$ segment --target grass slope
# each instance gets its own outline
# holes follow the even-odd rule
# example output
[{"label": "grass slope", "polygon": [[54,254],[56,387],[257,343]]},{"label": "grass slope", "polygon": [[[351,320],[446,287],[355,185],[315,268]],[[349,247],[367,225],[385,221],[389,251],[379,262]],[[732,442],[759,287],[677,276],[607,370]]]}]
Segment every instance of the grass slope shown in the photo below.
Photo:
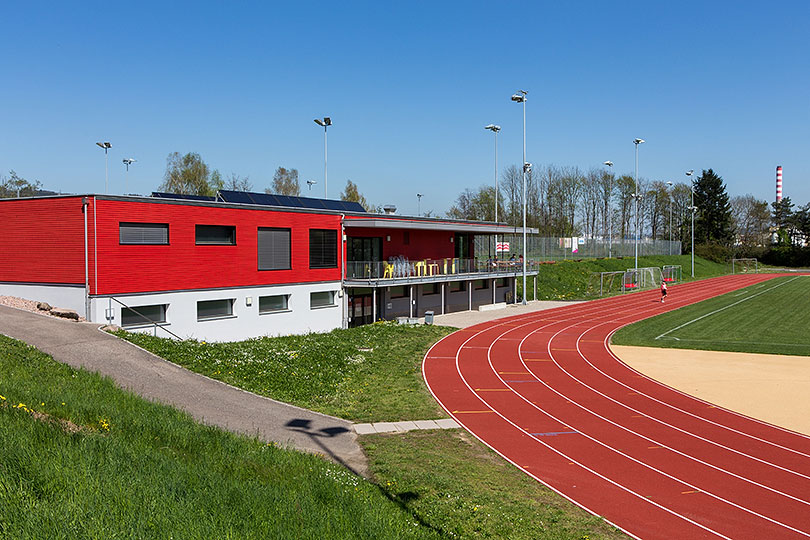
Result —
[{"label": "grass slope", "polygon": [[[675,348],[810,356],[810,331],[805,312],[810,303],[810,277],[792,276],[778,278],[667,313],[634,324],[617,331],[613,336],[611,342],[618,345],[630,345]],[[667,333],[659,339],[655,338]]]},{"label": "grass slope", "polygon": [[29,539],[120,538],[124,539],[297,538],[440,538],[432,528],[423,526],[379,488],[317,457],[282,449],[197,424],[178,410],[148,402],[116,388],[110,380],[66,366],[19,342],[0,335],[0,538]]},{"label": "grass slope", "polygon": [[116,334],[170,361],[194,371],[258,394],[310,409],[359,422],[414,420],[440,418],[444,416],[424,384],[421,372],[421,359],[433,343],[454,330],[445,327],[431,326],[405,326],[387,322],[325,333],[254,339],[230,343],[206,343],[193,340],[179,341],[135,333],[120,332]]},{"label": "grass slope", "polygon": [[[569,300],[593,298],[586,295],[588,282],[592,273],[596,272],[619,271],[634,267],[636,261],[632,257],[619,259],[590,259],[561,261],[553,264],[540,264],[537,280],[537,300]],[[639,256],[639,267],[661,267],[665,265],[682,265],[683,280],[691,280],[691,255],[674,255],[672,256]],[[695,256],[695,280],[722,275],[728,273],[726,265],[715,263]],[[533,300],[533,278],[527,277],[528,298]],[[522,279],[518,276],[518,289],[522,291]]]}]

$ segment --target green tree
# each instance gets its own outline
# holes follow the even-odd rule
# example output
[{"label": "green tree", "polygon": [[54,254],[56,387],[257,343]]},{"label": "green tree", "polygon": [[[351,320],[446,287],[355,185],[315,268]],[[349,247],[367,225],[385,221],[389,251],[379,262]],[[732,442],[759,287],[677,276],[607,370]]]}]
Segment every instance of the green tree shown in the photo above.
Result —
[{"label": "green tree", "polygon": [[731,206],[722,178],[711,169],[701,171],[701,176],[695,181],[695,204],[698,208],[695,223],[695,236],[696,242],[707,243],[718,243],[726,246],[731,244],[734,235]]},{"label": "green tree", "polygon": [[9,173],[9,178],[0,178],[0,198],[28,197],[36,195],[41,187],[41,183],[37,181],[31,182],[21,177],[12,169]]},{"label": "green tree", "polygon": [[360,193],[358,187],[349,179],[344,190],[340,195],[340,200],[350,202],[358,202],[364,209],[368,209],[369,207],[368,203],[364,196]]},{"label": "green tree", "polygon": [[299,174],[297,169],[287,169],[283,167],[278,167],[274,175],[271,187],[264,190],[266,192],[280,195],[293,196],[300,196]]},{"label": "green tree", "polygon": [[468,188],[458,196],[455,203],[449,210],[447,214],[448,218],[457,219],[487,221],[494,221],[495,186],[489,186],[485,185],[480,187],[477,191],[473,191]]},{"label": "green tree", "polygon": [[188,153],[184,155],[174,151],[167,158],[167,164],[163,182],[158,190],[170,193],[209,196],[214,196],[217,190],[222,187],[221,178],[217,170],[213,176],[208,166],[197,153]]}]

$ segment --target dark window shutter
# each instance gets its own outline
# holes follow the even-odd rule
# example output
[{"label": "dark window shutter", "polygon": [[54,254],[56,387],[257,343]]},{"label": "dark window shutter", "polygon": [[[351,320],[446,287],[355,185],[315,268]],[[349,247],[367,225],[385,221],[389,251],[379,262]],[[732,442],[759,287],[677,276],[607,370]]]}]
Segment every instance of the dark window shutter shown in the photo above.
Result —
[{"label": "dark window shutter", "polygon": [[169,244],[169,225],[158,223],[125,223],[123,222],[119,224],[119,240],[120,244],[161,244],[165,245]]},{"label": "dark window shutter", "polygon": [[337,268],[337,230],[329,229],[310,229],[310,268]]},{"label": "dark window shutter", "polygon": [[258,270],[286,270],[291,268],[290,259],[290,229],[264,228],[258,228]]}]

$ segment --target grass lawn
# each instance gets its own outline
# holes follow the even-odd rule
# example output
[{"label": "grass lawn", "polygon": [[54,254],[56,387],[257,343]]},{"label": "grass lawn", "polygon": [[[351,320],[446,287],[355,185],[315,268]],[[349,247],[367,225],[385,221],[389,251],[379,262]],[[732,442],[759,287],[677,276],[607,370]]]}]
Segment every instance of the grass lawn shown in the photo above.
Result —
[{"label": "grass lawn", "polygon": [[807,318],[807,309],[810,304],[810,276],[790,276],[778,278],[689,306],[636,323],[617,331],[613,336],[611,342],[618,345],[631,345],[659,347],[810,356],[810,325]]},{"label": "grass lawn", "polygon": [[106,539],[343,538],[442,538],[438,532],[419,523],[404,506],[388,497],[385,490],[315,456],[289,451],[199,424],[176,409],[151,403],[116,388],[110,380],[61,364],[23,344],[0,335],[0,538],[26,540],[91,538]]},{"label": "grass lawn", "polygon": [[434,342],[453,331],[447,327],[431,326],[406,326],[388,322],[326,333],[254,339],[230,343],[206,343],[193,340],[179,341],[136,333],[118,332],[117,335],[183,367],[255,393],[313,410],[358,422],[366,422],[435,419],[445,416],[425,386],[421,373],[421,361],[426,351]]},{"label": "grass lawn", "polygon": [[362,441],[371,461],[373,470],[380,485],[397,501],[421,522],[453,538],[507,538],[511,540],[548,539],[610,539],[627,538],[624,534],[599,518],[592,516],[517,469],[462,430],[428,431],[363,436]]}]

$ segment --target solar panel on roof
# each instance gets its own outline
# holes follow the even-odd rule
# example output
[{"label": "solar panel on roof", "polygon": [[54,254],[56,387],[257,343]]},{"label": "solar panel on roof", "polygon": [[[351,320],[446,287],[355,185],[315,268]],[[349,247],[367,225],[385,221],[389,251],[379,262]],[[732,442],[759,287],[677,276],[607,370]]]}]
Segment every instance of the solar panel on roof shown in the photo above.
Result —
[{"label": "solar panel on roof", "polygon": [[152,192],[151,196],[155,198],[175,199],[184,200],[210,201],[214,201],[216,197],[185,194],[179,194],[163,192]]},{"label": "solar panel on roof", "polygon": [[276,206],[298,208],[307,208],[317,210],[326,209],[336,211],[367,212],[359,203],[317,198],[292,196],[251,192],[247,192],[227,190],[219,190],[219,198],[225,202],[245,204],[252,204],[268,206]]}]

